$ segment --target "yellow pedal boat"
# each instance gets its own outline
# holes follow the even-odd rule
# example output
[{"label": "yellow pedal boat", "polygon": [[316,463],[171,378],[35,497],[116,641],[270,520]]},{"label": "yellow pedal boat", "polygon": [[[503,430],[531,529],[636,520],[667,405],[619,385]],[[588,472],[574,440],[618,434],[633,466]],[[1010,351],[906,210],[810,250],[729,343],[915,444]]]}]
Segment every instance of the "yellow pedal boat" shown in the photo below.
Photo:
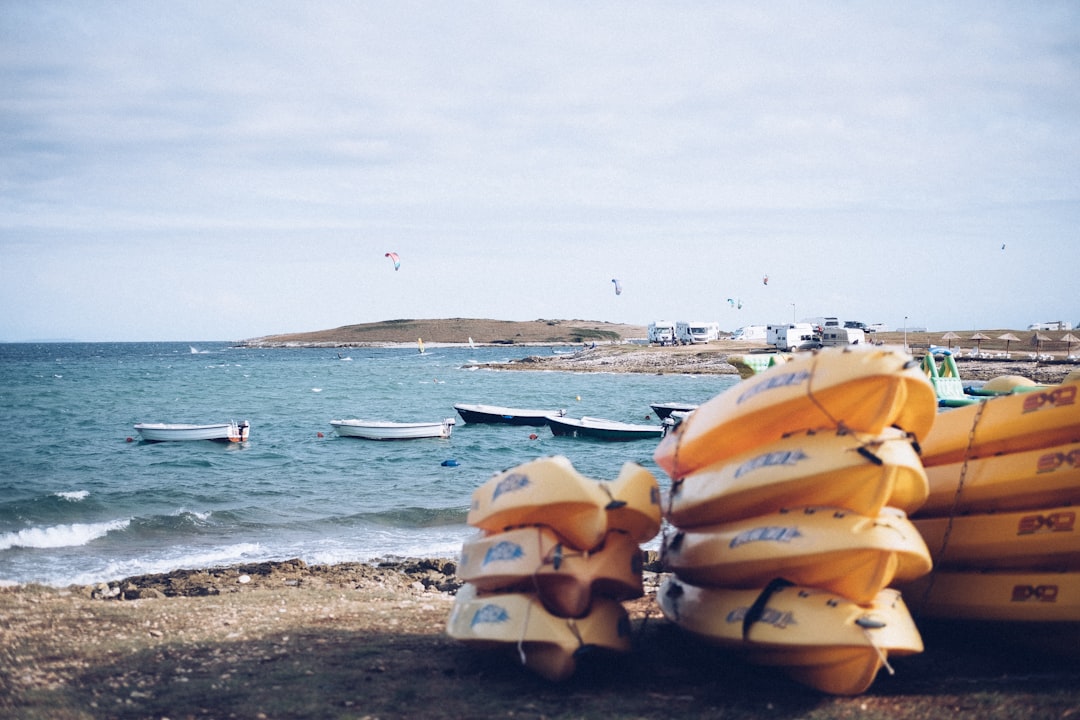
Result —
[{"label": "yellow pedal boat", "polygon": [[861,605],[826,591],[796,586],[770,587],[763,589],[739,590],[698,587],[668,576],[661,584],[657,596],[664,616],[683,629],[711,643],[745,652],[747,661],[756,664],[781,667],[795,680],[825,693],[854,696],[867,690],[889,657],[919,653],[923,650],[922,639],[899,593],[890,589],[882,590],[871,604]]},{"label": "yellow pedal boat", "polygon": [[794,434],[725,461],[698,470],[672,483],[666,515],[669,522],[681,528],[708,525],[771,513],[782,508],[823,505],[841,508],[863,515],[875,516],[887,505],[910,513],[924,503],[928,490],[925,472],[910,435],[893,428],[884,428],[877,435],[830,430]]},{"label": "yellow pedal boat", "polygon": [[775,578],[782,578],[798,585],[826,590],[858,603],[869,603],[894,580],[913,580],[931,570],[930,554],[920,534],[902,512],[887,507],[877,517],[868,517],[835,508],[812,507],[778,512],[769,515],[691,530],[682,530],[666,535],[660,554],[664,567],[689,583],[701,586],[737,588],[761,588]]},{"label": "yellow pedal boat", "polygon": [[1080,571],[1061,572],[937,570],[901,587],[913,613],[918,617],[949,619],[1052,623],[1050,622],[1080,622]]},{"label": "yellow pedal boat", "polygon": [[495,475],[473,492],[467,523],[486,532],[499,532],[521,526],[548,525],[574,549],[593,550],[602,543],[609,530],[622,530],[636,542],[645,542],[656,536],[660,529],[661,513],[658,484],[655,477],[639,464],[628,462],[623,465],[617,478],[609,482],[595,481],[579,473],[565,456],[550,456],[530,461]]},{"label": "yellow pedal boat", "polygon": [[537,526],[519,528],[495,534],[482,534],[465,541],[456,575],[481,591],[534,592],[552,614],[562,617],[582,617],[589,612],[593,596],[624,600],[642,597],[642,552],[630,536],[620,531],[609,532],[601,546],[592,552],[572,549],[549,527]]},{"label": "yellow pedal boat", "polygon": [[991,397],[974,404],[941,412],[928,435],[921,440],[923,462],[927,467],[998,455],[1039,449],[1080,441],[1080,382],[1073,381],[1042,390]]},{"label": "yellow pedal boat", "polygon": [[701,405],[661,441],[654,453],[654,460],[673,480],[799,431],[842,428],[874,435],[893,425],[922,439],[933,425],[937,408],[936,392],[917,362],[902,350],[868,346],[852,346],[845,348],[827,348],[802,355],[750,377]]},{"label": "yellow pedal boat", "polygon": [[503,651],[518,657],[523,665],[548,680],[559,681],[572,677],[580,654],[594,648],[619,653],[628,652],[631,647],[629,618],[625,610],[616,600],[601,598],[595,600],[588,615],[579,619],[559,618],[549,613],[536,596],[524,593],[496,594],[489,595],[479,594],[474,586],[467,584],[459,588],[447,625],[447,632],[450,637],[481,650]]},{"label": "yellow pedal boat", "polygon": [[926,467],[930,493],[917,514],[929,516],[957,513],[1019,510],[1080,503],[1080,442],[1060,445]]},{"label": "yellow pedal boat", "polygon": [[954,517],[922,518],[913,521],[925,541],[938,568],[998,569],[1057,571],[1062,570],[1080,570],[1080,527],[1077,523],[1078,508],[1067,506],[1005,513],[960,515]]}]

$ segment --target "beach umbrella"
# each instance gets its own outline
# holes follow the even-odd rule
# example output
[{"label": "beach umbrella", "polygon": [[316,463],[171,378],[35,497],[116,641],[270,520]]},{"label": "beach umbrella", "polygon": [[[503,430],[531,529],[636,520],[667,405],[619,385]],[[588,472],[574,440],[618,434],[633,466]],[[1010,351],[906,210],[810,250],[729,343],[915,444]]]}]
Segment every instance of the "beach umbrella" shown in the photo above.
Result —
[{"label": "beach umbrella", "polygon": [[1071,355],[1071,346],[1072,342],[1080,342],[1080,338],[1078,338],[1071,333],[1068,333],[1060,339],[1063,341],[1066,341],[1068,344],[1067,354]]},{"label": "beach umbrella", "polygon": [[1050,341],[1052,338],[1042,333],[1037,332],[1031,337],[1031,342],[1038,352],[1042,342]]},{"label": "beach umbrella", "polygon": [[981,352],[981,341],[991,339],[990,336],[980,332],[977,332],[971,336],[970,340],[976,341],[977,345],[977,352]]},{"label": "beach umbrella", "polygon": [[1007,355],[1009,351],[1009,344],[1013,341],[1018,341],[1021,339],[1015,335],[1011,333],[1004,333],[1006,334],[999,335],[997,339],[1006,340],[1006,347],[1005,351]]},{"label": "beach umbrella", "polygon": [[942,339],[947,340],[949,349],[951,350],[951,345],[952,341],[961,338],[956,332],[949,331],[942,335]]}]

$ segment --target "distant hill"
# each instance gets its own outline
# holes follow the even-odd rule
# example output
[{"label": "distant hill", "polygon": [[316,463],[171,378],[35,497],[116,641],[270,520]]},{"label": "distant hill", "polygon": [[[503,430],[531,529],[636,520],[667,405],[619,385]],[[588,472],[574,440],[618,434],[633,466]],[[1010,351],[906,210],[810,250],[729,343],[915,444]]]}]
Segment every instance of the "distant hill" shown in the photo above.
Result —
[{"label": "distant hill", "polygon": [[450,318],[446,319],[400,319],[345,326],[333,329],[267,336],[244,341],[244,345],[263,346],[294,345],[345,346],[360,344],[413,343],[422,338],[425,343],[467,343],[470,338],[478,344],[522,344],[612,342],[634,338],[646,338],[647,327],[643,326],[584,320],[559,320],[507,321],[485,319]]}]

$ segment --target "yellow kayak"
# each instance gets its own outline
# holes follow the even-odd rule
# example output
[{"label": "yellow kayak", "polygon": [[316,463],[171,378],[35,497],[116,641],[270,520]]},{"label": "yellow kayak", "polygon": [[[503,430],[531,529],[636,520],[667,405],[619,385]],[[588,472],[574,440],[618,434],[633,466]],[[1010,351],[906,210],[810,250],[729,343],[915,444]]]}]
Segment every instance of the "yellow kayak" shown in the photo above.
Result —
[{"label": "yellow kayak", "polygon": [[673,480],[799,431],[841,428],[874,435],[894,425],[922,439],[933,425],[938,404],[934,389],[914,358],[897,349],[855,345],[844,348],[828,348],[802,355],[753,376],[702,404],[661,441],[653,455],[656,462]]},{"label": "yellow kayak", "polygon": [[930,554],[920,534],[902,512],[887,508],[876,517],[868,517],[833,508],[814,507],[780,512],[769,515],[691,530],[680,530],[665,537],[661,557],[665,569],[675,573],[680,579],[696,585],[735,588],[760,588],[779,577],[798,585],[826,590],[858,603],[872,602],[879,592],[895,580],[913,580],[931,570]]},{"label": "yellow kayak", "polygon": [[924,649],[921,637],[899,593],[891,589],[882,590],[870,604],[861,605],[823,590],[792,586],[745,590],[706,588],[695,586],[669,576],[661,584],[656,597],[666,618],[686,631],[715,644],[744,651],[749,662],[762,665],[782,667],[793,679],[825,693],[844,695],[860,694],[868,689],[888,657],[920,653]]},{"label": "yellow kayak", "polygon": [[535,526],[471,538],[464,543],[456,575],[481,591],[534,591],[551,614],[563,617],[579,617],[587,615],[594,595],[624,600],[643,596],[641,548],[626,534],[619,531],[610,532],[599,549],[589,552],[567,547],[554,531],[547,527]]},{"label": "yellow kayak", "polygon": [[580,474],[565,456],[550,456],[530,461],[495,475],[473,492],[471,506],[467,516],[468,524],[490,533],[523,526],[548,525],[574,549],[593,550],[602,543],[609,530],[622,530],[636,542],[647,542],[659,532],[661,516],[658,482],[651,473],[637,463],[625,462],[617,479],[609,482],[595,481]]},{"label": "yellow kayak", "polygon": [[1080,528],[1077,524],[1077,508],[1067,506],[1036,510],[991,514],[974,514],[962,516],[918,519],[913,522],[925,540],[936,566],[943,567],[978,569],[1055,570],[1080,570]]},{"label": "yellow kayak", "polygon": [[1080,442],[1060,445],[926,467],[929,490],[928,498],[918,512],[928,516],[957,513],[1018,510],[1080,503]]},{"label": "yellow kayak", "polygon": [[559,681],[567,679],[575,673],[579,652],[589,649],[599,649],[614,652],[628,652],[630,648],[630,625],[626,611],[618,601],[597,597],[588,616],[578,619],[559,618],[549,613],[534,595],[522,593],[484,595],[477,593],[475,586],[466,584],[458,590],[447,626],[447,632],[450,637],[482,650],[502,651],[519,658],[523,665],[548,680]]},{"label": "yellow kayak", "polygon": [[915,616],[934,618],[1028,622],[1080,622],[1080,571],[1059,572],[997,571],[991,572],[938,570],[901,587]]},{"label": "yellow kayak", "polygon": [[922,504],[927,495],[927,480],[921,461],[909,435],[895,428],[886,428],[875,434],[830,431],[797,433],[717,464],[700,469],[672,483],[666,516],[671,523],[683,529],[767,514],[785,507],[824,505],[842,508],[862,515],[875,516],[887,505],[911,512]]},{"label": "yellow kayak", "polygon": [[975,404],[943,411],[938,417],[928,435],[921,440],[923,462],[927,467],[1004,454],[1045,448],[1080,441],[1080,382],[1073,381],[1043,390],[990,397]]}]

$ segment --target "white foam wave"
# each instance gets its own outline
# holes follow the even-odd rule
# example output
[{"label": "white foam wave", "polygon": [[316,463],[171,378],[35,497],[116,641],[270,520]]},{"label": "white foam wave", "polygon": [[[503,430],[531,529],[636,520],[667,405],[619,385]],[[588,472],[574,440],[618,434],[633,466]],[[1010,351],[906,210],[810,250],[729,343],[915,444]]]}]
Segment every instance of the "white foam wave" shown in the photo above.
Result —
[{"label": "white foam wave", "polygon": [[78,491],[63,491],[54,493],[55,496],[71,502],[77,502],[85,499],[89,495],[89,491],[83,490]]},{"label": "white foam wave", "polygon": [[49,580],[45,583],[60,586],[72,584],[86,585],[115,580],[137,575],[166,573],[179,569],[212,568],[263,560],[261,546],[257,543],[240,543],[232,545],[211,548],[179,554],[171,554],[153,558],[142,556],[136,559],[113,560],[98,568],[90,569],[78,574]]},{"label": "white foam wave", "polygon": [[73,547],[85,545],[115,530],[124,530],[130,523],[130,518],[97,523],[79,523],[41,528],[29,528],[16,532],[11,532],[0,535],[0,551],[16,547],[29,548],[50,548]]}]

